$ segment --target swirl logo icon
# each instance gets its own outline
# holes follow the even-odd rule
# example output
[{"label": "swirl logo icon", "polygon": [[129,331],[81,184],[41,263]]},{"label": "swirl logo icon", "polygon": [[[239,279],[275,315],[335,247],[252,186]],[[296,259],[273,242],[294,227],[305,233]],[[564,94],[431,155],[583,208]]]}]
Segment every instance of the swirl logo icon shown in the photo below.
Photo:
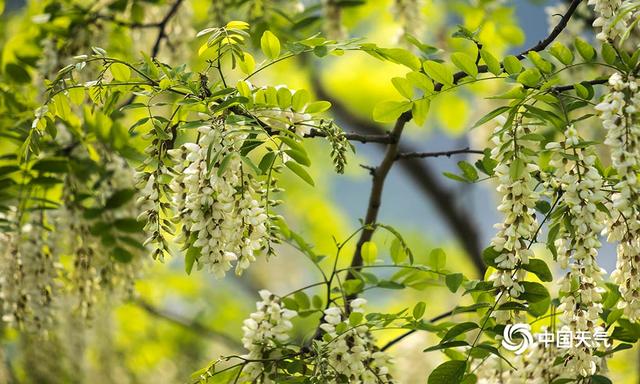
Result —
[{"label": "swirl logo icon", "polygon": [[[516,354],[522,354],[533,342],[533,337],[530,328],[531,328],[529,324],[522,324],[508,324],[505,328],[503,334],[502,346],[506,349],[512,351]],[[519,340],[514,340],[514,336],[519,335],[521,339]]]}]

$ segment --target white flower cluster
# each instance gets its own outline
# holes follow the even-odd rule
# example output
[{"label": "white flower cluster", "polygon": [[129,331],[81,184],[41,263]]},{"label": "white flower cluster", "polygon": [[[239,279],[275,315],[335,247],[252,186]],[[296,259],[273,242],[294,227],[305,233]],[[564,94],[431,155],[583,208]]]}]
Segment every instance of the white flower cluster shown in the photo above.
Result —
[{"label": "white flower cluster", "polygon": [[[242,357],[251,360],[262,360],[282,357],[279,348],[289,340],[289,332],[293,327],[291,319],[297,316],[297,312],[285,308],[278,297],[266,290],[260,290],[259,295],[263,299],[256,304],[257,311],[252,313],[244,322],[242,344],[249,352]],[[248,382],[263,383],[272,383],[275,382],[268,377],[271,372],[265,371],[265,363],[254,361],[247,363],[242,372],[248,376]]]},{"label": "white flower cluster", "polygon": [[[602,41],[612,40],[623,33],[627,27],[627,22],[630,17],[629,13],[619,18],[619,9],[623,6],[623,0],[588,0],[588,5],[592,5],[597,16],[592,25],[597,28],[601,28],[600,32],[596,34],[596,38]],[[625,1],[624,3],[629,3],[632,1]]]},{"label": "white flower cluster", "polygon": [[613,281],[618,285],[622,297],[619,306],[624,309],[624,314],[633,321],[640,319],[640,280],[637,275],[640,270],[640,223],[637,219],[640,215],[640,184],[638,180],[638,173],[640,169],[640,123],[637,118],[640,107],[640,81],[632,77],[625,78],[619,73],[614,73],[609,80],[610,91],[596,108],[600,112],[603,125],[607,132],[605,143],[610,148],[612,164],[617,172],[619,180],[614,186],[615,192],[612,196],[613,217],[607,229],[608,241],[618,241],[616,270],[612,274]]},{"label": "white flower cluster", "polygon": [[[337,307],[330,307],[324,311],[324,321],[320,327],[326,333],[320,345],[319,366],[319,374],[322,378],[322,382],[332,384],[345,382],[338,377],[343,377],[350,383],[357,384],[392,383],[393,381],[389,371],[390,357],[384,352],[377,349],[367,326],[363,324],[353,327],[345,320],[341,309]],[[366,303],[366,299],[358,298],[351,301],[350,306],[351,311],[355,313],[364,313],[363,307]]]},{"label": "white flower cluster", "polygon": [[493,355],[480,363],[475,372],[478,379],[477,384],[493,384],[497,383],[506,384],[547,384],[552,382],[563,375],[563,368],[562,364],[555,364],[556,359],[560,356],[557,348],[536,342],[529,346],[527,353],[515,356],[511,361],[515,369],[498,357]]},{"label": "white flower cluster", "polygon": [[40,226],[26,224],[20,234],[0,234],[0,299],[2,303],[2,320],[13,326],[30,331],[39,332],[46,332],[53,323],[53,299],[57,286],[56,279],[59,267],[44,236],[46,231]]},{"label": "white flower cluster", "polygon": [[[538,193],[534,191],[536,181],[533,174],[539,170],[535,157],[529,149],[530,142],[516,139],[531,132],[528,128],[515,123],[511,129],[503,129],[504,118],[499,117],[498,124],[493,140],[495,146],[492,151],[492,156],[498,163],[494,171],[499,183],[497,190],[502,197],[498,210],[504,215],[504,221],[494,226],[498,231],[491,243],[494,250],[501,254],[495,259],[498,269],[489,277],[496,287],[500,289],[499,300],[501,304],[513,298],[517,298],[524,290],[521,284],[527,274],[520,266],[528,263],[530,258],[533,254],[529,247],[537,228],[537,223],[535,215],[535,204],[539,197]],[[494,311],[493,315],[500,324],[510,320],[511,311]]]},{"label": "white flower cluster", "polygon": [[257,254],[268,246],[269,237],[268,218],[265,205],[263,185],[254,178],[238,154],[238,145],[245,138],[245,134],[239,133],[221,122],[211,126],[203,126],[198,129],[200,137],[197,143],[188,143],[175,150],[171,150],[170,154],[177,164],[174,169],[176,175],[170,184],[177,216],[184,226],[179,241],[189,244],[191,236],[195,239],[191,245],[201,249],[197,261],[200,266],[205,266],[218,277],[223,277],[237,260],[235,272],[240,275],[254,261]]},{"label": "white flower cluster", "polygon": [[[607,215],[597,207],[605,202],[605,194],[602,190],[604,182],[603,178],[595,167],[596,156],[579,148],[580,139],[574,126],[570,125],[565,132],[565,142],[548,144],[547,149],[557,149],[560,145],[567,152],[555,151],[549,164],[555,168],[548,183],[551,188],[562,191],[562,202],[565,208],[565,221],[570,227],[563,226],[555,243],[561,268],[569,270],[560,283],[561,303],[557,310],[563,313],[559,319],[575,334],[586,332],[594,333],[602,310],[603,276],[605,272],[598,264],[596,260],[601,243],[598,234],[603,230]],[[574,345],[567,352],[566,367],[577,376],[588,376],[594,374],[601,360],[593,354],[595,348],[585,345]]]}]

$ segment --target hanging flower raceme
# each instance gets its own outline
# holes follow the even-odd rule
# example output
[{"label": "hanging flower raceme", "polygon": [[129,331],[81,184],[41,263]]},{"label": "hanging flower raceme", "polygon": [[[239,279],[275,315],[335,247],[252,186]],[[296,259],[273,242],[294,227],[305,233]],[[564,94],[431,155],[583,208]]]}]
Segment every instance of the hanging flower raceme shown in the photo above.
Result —
[{"label": "hanging flower raceme", "polygon": [[[492,149],[492,157],[499,162],[494,171],[499,183],[497,190],[502,197],[498,210],[504,215],[504,221],[495,225],[498,232],[491,242],[492,249],[500,255],[495,258],[497,269],[489,278],[499,290],[498,299],[498,305],[517,298],[525,289],[521,284],[526,275],[526,271],[520,267],[528,263],[530,258],[534,253],[529,249],[538,226],[535,215],[535,205],[540,195],[534,191],[536,184],[535,174],[538,170],[534,148],[528,148],[533,142],[517,139],[531,132],[529,128],[515,123],[508,128],[503,127],[505,119],[501,119],[494,135],[493,140],[496,146]],[[511,317],[511,311],[496,310],[493,315],[499,323],[507,322]]]},{"label": "hanging flower raceme", "polygon": [[588,4],[593,6],[597,17],[593,23],[593,27],[600,28],[600,32],[595,36],[602,41],[612,40],[624,33],[627,27],[627,23],[631,16],[629,13],[622,15],[618,14],[620,9],[624,3],[632,3],[632,1],[614,0],[589,0]]},{"label": "hanging flower raceme", "polygon": [[177,213],[176,219],[183,223],[183,228],[178,241],[199,249],[198,266],[205,266],[218,277],[223,277],[235,261],[237,274],[241,274],[255,259],[257,254],[269,246],[270,235],[266,203],[266,186],[255,178],[251,170],[238,154],[241,144],[247,135],[219,121],[211,126],[204,126],[198,129],[199,137],[197,143],[188,143],[170,152],[176,164],[174,168],[175,176],[170,185],[173,196],[173,204]]},{"label": "hanging flower raceme", "polygon": [[[344,382],[341,378],[346,378],[349,383],[363,384],[384,383],[393,383],[389,370],[390,358],[385,352],[379,350],[375,345],[375,341],[367,326],[363,324],[354,326],[346,319],[339,307],[329,307],[324,312],[324,322],[319,326],[324,332],[322,341],[317,344],[318,356],[318,364],[316,368],[316,376],[321,379],[323,383],[335,383]],[[363,314],[366,299],[358,298],[350,302],[351,313]]]},{"label": "hanging flower raceme", "polygon": [[638,181],[638,172],[640,168],[640,125],[637,117],[640,110],[640,95],[639,91],[640,81],[630,76],[624,77],[619,73],[614,73],[609,80],[610,91],[596,108],[600,113],[603,125],[607,132],[605,143],[610,149],[612,164],[617,173],[617,182],[612,188],[616,191],[612,196],[612,218],[607,229],[608,241],[618,241],[616,270],[612,274],[613,281],[618,285],[622,297],[618,307],[625,309],[623,314],[633,321],[640,319],[640,281],[638,274],[640,267],[640,223],[637,219],[640,214],[640,185]]},{"label": "hanging flower raceme", "polygon": [[[242,344],[249,352],[243,356],[246,360],[269,360],[282,357],[281,348],[289,339],[289,333],[293,326],[290,320],[297,316],[297,312],[284,308],[280,298],[266,290],[261,290],[259,293],[262,300],[256,303],[257,311],[252,313],[244,322]],[[273,371],[274,365],[270,364],[268,369],[266,363],[251,361],[243,368],[243,372],[247,377],[245,382],[266,383],[273,383],[269,376]]]},{"label": "hanging flower raceme", "polygon": [[[569,270],[560,282],[561,303],[558,309],[562,314],[560,318],[566,329],[574,334],[591,334],[595,333],[602,310],[603,276],[605,272],[598,264],[596,260],[601,243],[598,237],[604,226],[606,215],[599,207],[603,205],[605,198],[603,187],[604,181],[602,176],[595,167],[596,156],[581,149],[581,141],[574,126],[572,124],[565,130],[565,141],[546,146],[554,150],[550,163],[553,168],[553,173],[548,175],[550,188],[561,192],[561,204],[558,208],[564,213],[563,218],[565,225],[561,227],[555,246],[560,267]],[[574,376],[588,376],[594,374],[598,368],[601,359],[593,355],[597,346],[576,343],[569,348],[565,357],[565,365]]]},{"label": "hanging flower raceme", "polygon": [[497,356],[493,356],[481,361],[474,371],[478,379],[477,384],[493,384],[497,383],[510,384],[548,384],[559,378],[563,375],[563,365],[555,363],[556,359],[560,356],[559,351],[554,345],[546,346],[543,343],[535,342],[528,347],[527,352],[516,356],[511,361],[513,367]]},{"label": "hanging flower raceme", "polygon": [[5,233],[0,235],[0,298],[2,302],[2,320],[7,323],[18,328],[33,332],[46,332],[51,326],[54,320],[54,299],[58,286],[56,279],[59,267],[50,246],[48,231],[39,223],[31,223],[24,226],[19,233]]}]

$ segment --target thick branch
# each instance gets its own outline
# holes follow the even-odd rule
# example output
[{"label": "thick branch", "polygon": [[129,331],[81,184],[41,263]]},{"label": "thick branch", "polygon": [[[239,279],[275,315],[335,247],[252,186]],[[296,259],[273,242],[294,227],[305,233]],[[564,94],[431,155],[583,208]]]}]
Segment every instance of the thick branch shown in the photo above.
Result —
[{"label": "thick branch", "polygon": [[[384,157],[378,167],[373,170],[373,178],[371,191],[367,210],[364,222],[365,227],[376,223],[381,203],[381,198],[385,180],[398,154],[398,150],[399,146],[398,142],[403,131],[405,125],[411,118],[410,113],[405,112],[398,118],[390,135],[396,142],[387,145]],[[371,240],[374,231],[374,227],[366,227],[362,232],[357,244],[353,259],[352,260],[351,267],[357,267],[362,265],[362,259],[361,248],[364,243]]]},{"label": "thick branch", "polygon": [[224,343],[231,348],[236,349],[240,349],[241,345],[232,337],[224,333],[217,331],[215,331],[193,320],[185,318],[177,314],[161,309],[157,308],[149,303],[141,299],[134,299],[133,303],[150,314],[157,317],[172,323],[187,330],[209,338],[215,339]]},{"label": "thick branch", "polygon": [[442,157],[442,156],[451,157],[452,155],[463,154],[481,154],[485,153],[481,150],[473,150],[468,148],[447,151],[433,152],[414,152],[400,153],[396,156],[396,160],[406,159],[413,158],[419,158]]}]

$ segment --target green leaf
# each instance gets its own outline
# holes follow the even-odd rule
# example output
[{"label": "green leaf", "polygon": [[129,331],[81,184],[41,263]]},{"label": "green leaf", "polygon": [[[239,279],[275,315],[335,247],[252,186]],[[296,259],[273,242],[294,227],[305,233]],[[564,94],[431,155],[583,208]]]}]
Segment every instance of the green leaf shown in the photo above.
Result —
[{"label": "green leaf", "polygon": [[197,247],[191,246],[187,251],[185,257],[185,272],[189,275],[191,274],[194,263],[197,261],[198,256],[200,253],[201,249]]},{"label": "green leaf", "polygon": [[256,66],[255,60],[251,54],[247,52],[243,52],[242,55],[241,59],[238,60],[238,65],[241,71],[246,74],[248,75],[252,73],[255,69],[255,64]]},{"label": "green leaf", "polygon": [[593,375],[592,377],[591,375],[591,379],[590,383],[593,384],[612,384],[612,381],[608,378],[604,376],[600,375]]},{"label": "green leaf", "polygon": [[528,87],[536,87],[541,79],[542,77],[538,69],[534,68],[529,68],[519,74],[517,78],[518,82]]},{"label": "green leaf", "polygon": [[410,52],[404,49],[398,48],[378,48],[376,51],[388,60],[392,61],[399,64],[404,65],[415,71],[420,69],[420,60],[414,55]]},{"label": "green leaf", "polygon": [[131,77],[131,72],[130,68],[126,65],[121,63],[113,63],[109,68],[114,79],[120,82],[124,82],[128,81]]},{"label": "green leaf", "polygon": [[511,164],[509,170],[509,172],[511,180],[516,180],[521,178],[524,172],[526,165],[522,159],[520,158],[516,158]]},{"label": "green leaf", "polygon": [[452,274],[448,274],[445,278],[445,282],[447,286],[452,293],[456,293],[461,284],[463,280],[463,275],[460,273],[454,273]]},{"label": "green leaf", "polygon": [[377,257],[377,247],[375,243],[371,241],[367,241],[362,244],[361,249],[360,248],[362,258],[365,263],[370,265],[374,263]]},{"label": "green leaf", "polygon": [[540,280],[545,282],[549,282],[553,281],[553,276],[548,266],[543,260],[539,259],[530,259],[528,264],[523,264],[523,268],[528,271],[534,273]]},{"label": "green leaf", "polygon": [[485,49],[480,50],[480,56],[487,66],[487,70],[498,77],[502,72],[502,68],[499,61],[488,51]]},{"label": "green leaf", "polygon": [[520,62],[515,56],[511,55],[504,57],[503,64],[503,66],[508,74],[515,74],[520,72],[522,68],[522,64]]},{"label": "green leaf", "polygon": [[306,105],[310,100],[310,93],[306,90],[302,89],[295,91],[292,97],[292,109],[297,112],[299,112],[303,111]]},{"label": "green leaf", "polygon": [[310,175],[306,172],[302,166],[293,161],[287,161],[286,163],[285,161],[285,166],[307,183],[312,186],[315,186],[314,182]]},{"label": "green leaf", "polygon": [[413,96],[413,87],[410,81],[405,78],[401,77],[395,77],[391,79],[393,85],[400,94],[407,99],[411,99]]},{"label": "green leaf", "polygon": [[578,52],[582,58],[586,61],[592,61],[595,56],[595,49],[589,43],[585,41],[580,38],[576,38],[575,42],[575,46]]},{"label": "green leaf", "polygon": [[297,150],[289,149],[290,150],[285,150],[284,152],[298,163],[305,166],[310,166],[311,164],[310,160],[305,153],[303,153]]},{"label": "green leaf", "polygon": [[66,159],[42,159],[33,165],[31,169],[41,172],[58,173],[65,173],[69,171],[68,162]]},{"label": "green leaf", "polygon": [[310,300],[306,293],[305,293],[301,291],[297,291],[293,296],[297,303],[299,308],[304,310],[305,309],[309,308],[311,304]]},{"label": "green leaf", "polygon": [[440,365],[432,371],[428,378],[428,384],[460,384],[465,373],[467,364],[466,361],[458,360],[452,360],[444,363]]},{"label": "green leaf", "polygon": [[573,53],[565,45],[560,42],[556,41],[552,45],[549,50],[551,54],[563,64],[568,65],[572,64],[574,59]]},{"label": "green leaf", "polygon": [[124,263],[128,263],[129,262],[133,259],[134,255],[130,252],[127,250],[123,248],[118,246],[113,249],[113,256],[116,261]]},{"label": "green leaf", "polygon": [[308,104],[305,109],[305,113],[309,113],[311,114],[323,112],[327,110],[331,107],[331,103],[327,101],[317,101]]},{"label": "green leaf", "polygon": [[543,302],[541,301],[549,300],[550,296],[548,291],[542,284],[535,282],[522,282],[522,284],[524,291],[519,297],[519,299],[523,299],[531,303]]},{"label": "green leaf", "polygon": [[359,312],[351,312],[348,319],[350,327],[354,327],[358,325],[362,322],[364,316],[363,313]]},{"label": "green leaf", "polygon": [[426,305],[424,302],[420,301],[414,306],[412,314],[413,314],[414,319],[419,320],[423,317],[426,309]]},{"label": "green leaf", "polygon": [[423,63],[423,67],[427,75],[435,81],[444,85],[453,85],[453,75],[449,69],[443,64],[435,61],[428,60]]},{"label": "green leaf", "polygon": [[134,218],[123,218],[119,219],[115,219],[113,223],[114,227],[120,231],[127,233],[134,233],[142,231],[143,227],[143,224],[139,222]]},{"label": "green leaf", "polygon": [[451,59],[454,65],[473,78],[477,77],[478,73],[478,69],[475,63],[475,59],[465,53],[461,52],[456,52],[451,55]]},{"label": "green leaf", "polygon": [[406,252],[405,252],[401,242],[399,238],[395,237],[397,238],[394,238],[391,244],[390,251],[391,258],[394,263],[395,264],[399,264],[406,260],[407,256]]},{"label": "green leaf", "polygon": [[425,124],[428,114],[430,107],[430,100],[425,98],[417,100],[413,102],[412,109],[412,113],[413,119],[417,126],[421,126]]},{"label": "green leaf", "polygon": [[28,71],[22,66],[18,64],[14,63],[6,63],[4,70],[9,80],[18,83],[28,83],[31,81],[31,77]]},{"label": "green leaf", "polygon": [[136,192],[134,189],[122,189],[124,190],[119,190],[113,193],[107,200],[105,204],[105,209],[114,209],[118,208],[122,206],[132,199]]},{"label": "green leaf", "polygon": [[475,329],[479,329],[479,325],[473,322],[464,322],[455,325],[447,331],[445,335],[441,341],[448,341],[462,334]]},{"label": "green leaf", "polygon": [[411,109],[413,103],[409,101],[386,101],[377,104],[373,110],[373,118],[375,121],[385,123],[392,122],[398,119],[401,114]]},{"label": "green leaf", "polygon": [[446,255],[443,249],[439,248],[434,248],[429,254],[427,260],[427,265],[433,268],[434,270],[438,271],[445,268],[446,262]]},{"label": "green leaf", "polygon": [[464,177],[468,180],[472,182],[476,181],[479,177],[477,172],[474,166],[469,163],[465,161],[459,161],[457,164],[460,169],[462,170]]},{"label": "green leaf", "polygon": [[530,51],[527,56],[530,61],[542,72],[547,74],[552,72],[553,70],[553,64],[545,60],[539,53],[535,51]]},{"label": "green leaf", "polygon": [[423,352],[428,352],[445,349],[460,347],[469,346],[469,345],[466,341],[462,340],[453,340],[451,341],[443,342],[435,345],[431,347],[424,349]]},{"label": "green leaf", "polygon": [[488,122],[492,120],[496,117],[502,114],[511,109],[511,107],[507,106],[501,106],[488,113],[481,118],[474,124],[473,128],[475,128]]},{"label": "green leaf", "polygon": [[434,90],[434,86],[432,80],[427,76],[420,72],[414,71],[407,73],[406,77],[412,84],[422,90],[426,93],[431,94]]},{"label": "green leaf", "polygon": [[617,59],[617,54],[615,49],[611,44],[607,43],[603,43],[602,46],[601,51],[602,57],[607,64],[614,65]]},{"label": "green leaf", "polygon": [[263,52],[269,59],[273,60],[277,58],[280,54],[280,42],[278,38],[271,32],[268,30],[263,33],[260,41],[261,45],[261,48]]}]

